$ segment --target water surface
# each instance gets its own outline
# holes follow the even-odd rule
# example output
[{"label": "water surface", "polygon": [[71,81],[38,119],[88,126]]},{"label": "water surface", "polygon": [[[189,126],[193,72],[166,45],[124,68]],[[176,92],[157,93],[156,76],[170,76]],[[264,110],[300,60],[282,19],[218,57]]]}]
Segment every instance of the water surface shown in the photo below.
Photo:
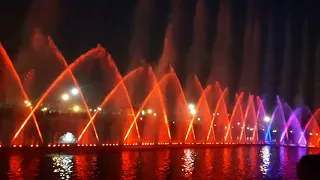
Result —
[{"label": "water surface", "polygon": [[249,179],[296,179],[296,164],[301,157],[306,154],[312,154],[320,152],[320,150],[302,148],[265,146],[241,146],[239,147],[226,147],[206,149],[170,149],[129,151],[109,152],[97,154],[49,154],[45,155],[29,154],[13,154],[6,156],[2,156],[0,160],[1,179],[84,179],[144,179],[148,180],[153,179]]}]

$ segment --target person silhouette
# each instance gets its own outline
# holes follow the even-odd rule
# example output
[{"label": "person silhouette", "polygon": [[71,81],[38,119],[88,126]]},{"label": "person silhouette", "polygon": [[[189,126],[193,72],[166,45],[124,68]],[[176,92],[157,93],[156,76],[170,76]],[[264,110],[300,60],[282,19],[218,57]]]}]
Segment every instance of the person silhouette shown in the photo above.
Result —
[{"label": "person silhouette", "polygon": [[319,167],[320,161],[320,154],[314,154],[312,155],[306,155],[302,157],[299,161],[297,165],[297,175],[299,180],[319,180],[320,178],[320,171]]}]

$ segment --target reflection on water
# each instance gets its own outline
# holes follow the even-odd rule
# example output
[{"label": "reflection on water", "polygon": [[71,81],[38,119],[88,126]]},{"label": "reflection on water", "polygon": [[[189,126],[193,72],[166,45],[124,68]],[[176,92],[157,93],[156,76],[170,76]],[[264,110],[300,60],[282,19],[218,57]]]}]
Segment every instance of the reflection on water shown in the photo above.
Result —
[{"label": "reflection on water", "polygon": [[260,170],[263,175],[267,175],[268,169],[269,169],[270,161],[270,157],[271,155],[270,150],[270,146],[266,146],[262,147],[262,148],[260,152],[260,158],[262,161],[260,165]]},{"label": "reflection on water", "polygon": [[121,168],[122,172],[121,174],[121,178],[127,180],[136,179],[136,173],[137,160],[138,154],[137,152],[125,151],[121,153],[122,157],[121,162]]},{"label": "reflection on water", "polygon": [[184,152],[184,156],[182,158],[184,162],[183,161],[182,168],[183,166],[182,170],[184,173],[184,177],[188,179],[192,177],[192,175],[194,168],[194,163],[195,155],[194,150],[190,149],[185,149]]},{"label": "reflection on water", "polygon": [[157,154],[157,164],[156,175],[157,179],[166,179],[166,177],[169,172],[169,166],[170,160],[169,158],[170,152],[169,150],[166,150],[162,151],[158,151]]},{"label": "reflection on water", "polygon": [[106,152],[99,154],[94,154],[88,155],[78,154],[70,155],[58,154],[46,156],[34,155],[31,158],[29,154],[10,155],[0,158],[0,171],[5,172],[6,176],[0,179],[147,179],[219,179],[296,179],[296,164],[302,155],[320,153],[319,149],[313,149],[309,150],[304,148],[266,146],[240,146],[236,147],[203,149],[172,149],[152,150],[130,151]]},{"label": "reflection on water", "polygon": [[70,179],[71,177],[73,165],[73,156],[71,155],[54,155],[52,156],[53,166],[53,171],[54,173],[58,173],[60,177],[60,179]]},{"label": "reflection on water", "polygon": [[21,168],[22,157],[18,156],[12,156],[11,158],[10,156],[9,162],[10,168],[10,172],[8,173],[10,178],[20,178],[21,172],[22,171]]}]

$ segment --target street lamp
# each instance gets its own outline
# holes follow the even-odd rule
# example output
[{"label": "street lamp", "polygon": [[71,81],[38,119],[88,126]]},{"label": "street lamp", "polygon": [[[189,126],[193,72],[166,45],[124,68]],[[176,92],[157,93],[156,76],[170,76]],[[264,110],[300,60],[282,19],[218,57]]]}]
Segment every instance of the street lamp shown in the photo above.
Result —
[{"label": "street lamp", "polygon": [[265,116],[264,119],[265,122],[270,122],[270,120],[271,120],[269,116]]},{"label": "street lamp", "polygon": [[188,107],[190,111],[191,116],[192,115],[195,115],[196,114],[195,105],[193,104],[189,104]]},{"label": "street lamp", "polygon": [[64,93],[61,97],[62,100],[64,101],[68,101],[70,98],[68,94]]},{"label": "street lamp", "polygon": [[79,106],[75,105],[73,108],[74,113],[75,112],[79,112],[80,108]]},{"label": "street lamp", "polygon": [[196,110],[195,109],[191,109],[190,112],[191,115],[195,115],[196,114]]},{"label": "street lamp", "polygon": [[78,95],[79,91],[77,88],[72,88],[70,92],[71,92],[71,94],[75,96],[76,95]]},{"label": "street lamp", "polygon": [[195,109],[195,105],[193,104],[189,104],[188,107],[190,110]]}]

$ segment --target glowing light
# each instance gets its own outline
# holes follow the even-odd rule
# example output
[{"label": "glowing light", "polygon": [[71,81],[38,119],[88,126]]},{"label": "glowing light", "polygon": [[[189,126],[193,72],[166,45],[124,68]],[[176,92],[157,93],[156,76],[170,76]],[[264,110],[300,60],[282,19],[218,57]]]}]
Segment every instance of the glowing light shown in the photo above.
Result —
[{"label": "glowing light", "polygon": [[141,113],[143,115],[145,115],[145,110],[142,110]]},{"label": "glowing light", "polygon": [[26,101],[25,100],[26,107],[31,107],[32,104],[30,103],[32,102]]},{"label": "glowing light", "polygon": [[311,136],[314,134],[310,133],[308,134]]},{"label": "glowing light", "polygon": [[151,108],[150,110],[149,108],[147,111],[148,114],[151,114],[152,112]]},{"label": "glowing light", "polygon": [[72,133],[68,132],[67,133],[60,137],[60,143],[75,143],[76,142],[76,138],[75,137]]},{"label": "glowing light", "polygon": [[157,116],[156,112],[155,114],[154,112],[153,116]]},{"label": "glowing light", "polygon": [[68,101],[70,99],[69,95],[65,93],[65,94],[62,95],[61,98],[63,101]]},{"label": "glowing light", "polygon": [[24,104],[28,104],[29,102],[30,101],[26,100],[25,99]]},{"label": "glowing light", "polygon": [[270,120],[271,120],[269,116],[265,116],[264,119],[265,122],[270,122]]},{"label": "glowing light", "polygon": [[97,107],[97,109],[98,111],[102,111],[102,108],[101,107]]},{"label": "glowing light", "polygon": [[197,120],[200,121],[202,119],[198,118]]},{"label": "glowing light", "polygon": [[318,136],[318,133],[316,133],[316,136]]},{"label": "glowing light", "polygon": [[237,122],[237,125],[240,125],[240,122]]},{"label": "glowing light", "polygon": [[48,110],[48,108],[46,107],[45,107],[40,110],[44,112]]},{"label": "glowing light", "polygon": [[79,112],[80,111],[80,107],[76,105],[73,107],[73,111],[75,112]]},{"label": "glowing light", "polygon": [[72,95],[78,95],[79,94],[79,90],[76,88],[72,88],[70,91]]},{"label": "glowing light", "polygon": [[219,113],[217,113],[217,116],[219,116]]},{"label": "glowing light", "polygon": [[60,178],[58,179],[70,179],[71,177],[72,171],[73,173],[72,167],[73,169],[73,156],[71,155],[54,155],[52,156],[53,166],[53,171],[59,174]]},{"label": "glowing light", "polygon": [[278,131],[276,130],[271,131],[274,133],[275,133]]},{"label": "glowing light", "polygon": [[195,115],[196,114],[196,110],[195,109],[191,109],[190,111],[191,115]]},{"label": "glowing light", "polygon": [[250,131],[253,131],[255,129],[251,128],[250,127]]},{"label": "glowing light", "polygon": [[140,116],[140,120],[143,120],[142,116],[141,118]]},{"label": "glowing light", "polygon": [[293,133],[292,129],[290,132],[291,133]]},{"label": "glowing light", "polygon": [[190,104],[189,103],[188,108],[191,110],[195,109],[195,105],[194,104]]}]

